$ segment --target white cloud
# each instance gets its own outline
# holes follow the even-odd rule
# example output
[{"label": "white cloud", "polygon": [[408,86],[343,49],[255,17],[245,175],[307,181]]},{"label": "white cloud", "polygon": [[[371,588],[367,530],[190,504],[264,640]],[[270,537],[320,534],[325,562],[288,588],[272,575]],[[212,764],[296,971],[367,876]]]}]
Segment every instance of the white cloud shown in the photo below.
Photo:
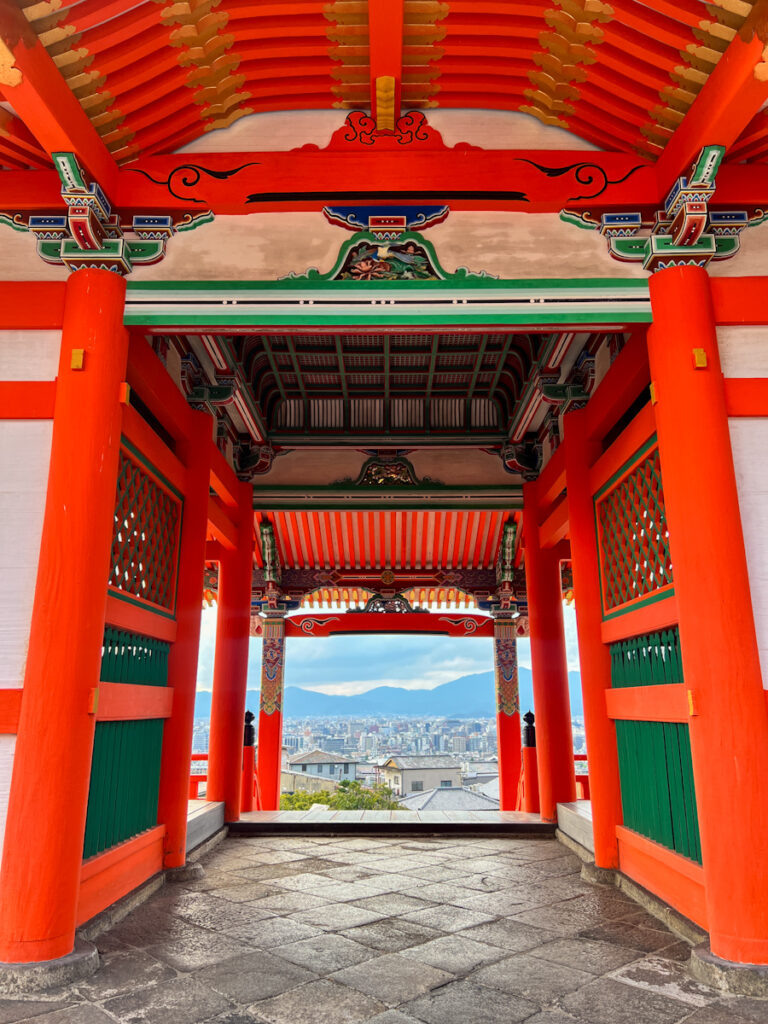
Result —
[{"label": "white cloud", "polygon": [[[337,695],[360,694],[379,686],[396,686],[408,690],[431,689],[461,676],[488,671],[493,668],[492,641],[486,637],[454,638],[424,635],[394,635],[373,634],[321,638],[303,637],[288,641],[286,653],[286,685]],[[208,690],[212,687],[216,623],[216,607],[202,610],[198,688]],[[579,671],[575,610],[573,606],[564,606],[564,616],[568,669]],[[261,641],[252,638],[249,651],[249,688],[258,688],[261,668]],[[518,643],[519,665],[531,668],[529,640],[520,639]]]}]

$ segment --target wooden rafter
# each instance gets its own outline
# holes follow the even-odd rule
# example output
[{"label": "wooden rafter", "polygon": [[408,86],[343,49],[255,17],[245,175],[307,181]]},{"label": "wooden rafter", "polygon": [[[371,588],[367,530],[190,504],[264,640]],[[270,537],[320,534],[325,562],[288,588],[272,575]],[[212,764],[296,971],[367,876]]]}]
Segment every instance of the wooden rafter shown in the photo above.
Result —
[{"label": "wooden rafter", "polygon": [[472,404],[472,400],[480,371],[482,366],[488,341],[488,334],[483,334],[481,338],[480,345],[475,356],[471,379],[467,390],[466,403],[465,423],[467,432],[471,430],[472,420],[471,414]]},{"label": "wooden rafter", "polygon": [[369,0],[368,4],[371,110],[379,128],[392,130],[400,115],[402,78],[404,9],[404,0]]},{"label": "wooden rafter", "polygon": [[304,419],[305,429],[309,428],[310,424],[310,413],[308,397],[300,364],[298,360],[293,342],[290,336],[287,336],[287,347],[304,407]]},{"label": "wooden rafter", "polygon": [[281,110],[346,108],[378,111],[377,84],[391,79],[394,87],[387,95],[388,116],[427,106],[522,111],[610,150],[638,151],[653,159],[663,151],[743,22],[750,5],[741,2],[706,5],[696,0],[610,0],[533,0],[501,3],[491,0],[360,0],[304,0],[300,3],[192,2],[185,4],[154,4],[123,0],[63,1],[51,19],[49,3],[27,3],[24,15],[89,119],[119,162],[176,149],[212,130],[224,129],[246,114]]},{"label": "wooden rafter", "polygon": [[118,168],[89,118],[72,92],[64,86],[59,70],[30,25],[19,6],[11,0],[0,0],[0,46],[8,52],[4,62],[8,64],[1,81],[2,97],[11,104],[15,112],[46,153],[74,152],[82,164],[111,197]]},{"label": "wooden rafter", "polygon": [[436,333],[432,338],[431,343],[430,360],[426,387],[425,404],[425,429],[429,432],[432,426],[431,419],[431,401],[436,363],[438,352],[439,337]]},{"label": "wooden rafter", "polygon": [[721,145],[729,149],[738,139],[768,100],[768,78],[758,79],[754,71],[762,62],[765,45],[756,34],[747,42],[735,37],[707,81],[657,163],[657,174],[661,188],[670,187],[681,174],[685,174],[705,145]]}]

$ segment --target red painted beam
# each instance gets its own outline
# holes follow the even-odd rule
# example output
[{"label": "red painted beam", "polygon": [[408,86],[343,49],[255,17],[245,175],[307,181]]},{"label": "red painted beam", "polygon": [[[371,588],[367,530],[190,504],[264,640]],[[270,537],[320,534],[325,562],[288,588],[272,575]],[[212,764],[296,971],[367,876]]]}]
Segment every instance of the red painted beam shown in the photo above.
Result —
[{"label": "red painted beam", "polygon": [[622,826],[616,828],[619,851],[619,866],[622,872],[665,901],[682,914],[707,929],[707,915],[703,868],[692,861]]},{"label": "red painted beam", "polygon": [[726,410],[729,417],[768,417],[768,379],[762,378],[730,378],[725,380],[725,390]]},{"label": "red painted beam", "polygon": [[674,626],[679,622],[677,601],[673,590],[670,590],[664,598],[638,608],[631,607],[616,617],[601,623],[601,639],[604,644],[609,644],[645,633],[654,632]]},{"label": "red painted beam", "polygon": [[710,285],[714,309],[715,320],[718,325],[768,325],[768,291],[765,287],[765,277],[736,277],[710,278]]},{"label": "red painted beam", "polygon": [[0,381],[0,419],[53,419],[56,386],[56,381]]},{"label": "red painted beam", "polygon": [[[12,282],[0,281],[0,330],[28,330],[61,328],[63,321],[64,302],[66,282]],[[30,237],[31,253],[35,244]],[[3,189],[3,202],[7,199]],[[60,203],[60,194],[56,201]]]},{"label": "red painted beam", "polygon": [[164,826],[159,825],[83,863],[77,909],[77,926],[81,925],[137,887],[153,875],[162,870]]},{"label": "red painted beam", "polygon": [[485,616],[454,611],[442,613],[400,613],[350,612],[306,614],[292,616],[286,619],[286,637],[322,637],[363,633],[443,635],[454,637],[472,636],[493,637],[493,620]]},{"label": "red painted beam", "polygon": [[95,708],[96,721],[110,721],[139,720],[167,718],[172,714],[173,689],[169,687],[109,682],[100,682],[98,688],[98,698]]},{"label": "red painted beam", "polygon": [[105,624],[172,643],[176,640],[177,630],[176,621],[154,611],[149,607],[135,605],[118,597],[113,593],[107,593]]},{"label": "red painted beam", "polygon": [[606,691],[606,705],[608,717],[615,720],[622,720],[656,722],[687,722],[689,717],[688,692],[684,684],[668,684],[666,685],[650,685],[611,689]]},{"label": "red painted beam", "polygon": [[17,734],[23,690],[20,686],[19,688],[8,688],[0,689],[0,734]]},{"label": "red painted beam", "polygon": [[632,401],[638,397],[645,386],[650,383],[650,375],[645,334],[645,330],[636,330],[612,364],[587,407],[586,416],[586,424],[587,436],[592,440],[600,441],[614,425]]},{"label": "red painted beam", "polygon": [[[659,207],[667,190],[659,185],[654,165],[632,154],[612,152],[452,149],[440,146],[421,149],[399,146],[397,152],[374,145],[346,151],[313,150],[288,152],[219,153],[148,156],[119,171],[109,197],[126,222],[133,214],[205,212],[227,215],[282,211],[320,211],[325,205],[374,202],[380,205],[426,202],[450,204],[451,210],[503,210],[536,213],[586,209],[639,210],[651,211]],[[2,211],[9,214],[63,210],[58,179],[54,171],[3,171]],[[715,208],[743,208],[768,203],[768,188],[764,165],[727,163],[718,172]],[[575,177],[578,168],[592,177],[593,185],[581,185]],[[200,178],[185,186],[183,174],[191,181],[198,172],[181,169],[192,164],[200,170]],[[554,176],[546,172],[569,167],[573,169]],[[216,178],[205,171],[229,173]]]},{"label": "red painted beam", "polygon": [[759,81],[755,76],[755,66],[762,62],[764,45],[756,35],[748,42],[737,36],[731,42],[664,150],[656,165],[659,185],[663,192],[668,190],[679,176],[687,173],[702,148],[707,145],[721,145],[728,149],[733,145],[754,116],[768,99],[768,81]]},{"label": "red painted beam", "polygon": [[116,181],[117,166],[77,99],[65,82],[58,69],[19,7],[13,0],[0,0],[0,39],[10,51],[12,63],[4,75],[3,95],[46,153],[73,152],[110,197]]},{"label": "red painted beam", "polygon": [[176,441],[183,440],[189,428],[192,412],[184,397],[176,386],[162,363],[143,336],[133,334],[130,340],[127,374],[127,382]]}]

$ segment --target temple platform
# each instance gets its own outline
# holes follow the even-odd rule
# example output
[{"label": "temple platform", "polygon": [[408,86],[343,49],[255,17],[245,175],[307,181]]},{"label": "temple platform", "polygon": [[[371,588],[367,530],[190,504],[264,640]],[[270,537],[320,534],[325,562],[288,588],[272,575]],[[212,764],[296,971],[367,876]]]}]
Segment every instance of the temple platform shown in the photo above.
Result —
[{"label": "temple platform", "polygon": [[186,844],[187,853],[199,846],[221,829],[225,825],[224,803],[201,800],[190,800],[188,806],[188,818]]},{"label": "temple platform", "polygon": [[268,836],[227,838],[202,858],[205,876],[164,886],[97,941],[101,969],[86,981],[24,998],[0,999],[0,1021],[42,1024],[346,1024],[620,1024],[763,1024],[768,1018],[768,1000],[728,997],[691,979],[685,966],[691,949],[619,890],[592,885],[580,877],[581,861],[551,837],[416,837]]},{"label": "temple platform", "polygon": [[332,810],[284,811],[254,811],[243,814],[240,821],[229,825],[232,835],[294,835],[435,834],[553,835],[555,824],[542,821],[539,815],[522,812],[476,811],[353,810],[346,811]]},{"label": "temple platform", "polygon": [[567,803],[561,803],[557,805],[557,822],[559,830],[589,852],[594,853],[594,840],[591,802],[587,800],[578,800]]}]

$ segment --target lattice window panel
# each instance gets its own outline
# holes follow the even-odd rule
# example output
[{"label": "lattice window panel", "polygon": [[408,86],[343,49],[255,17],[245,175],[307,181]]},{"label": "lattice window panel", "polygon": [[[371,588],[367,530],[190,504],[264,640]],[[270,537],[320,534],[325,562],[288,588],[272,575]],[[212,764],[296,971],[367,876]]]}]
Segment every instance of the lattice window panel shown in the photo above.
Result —
[{"label": "lattice window panel", "polygon": [[596,502],[600,547],[604,609],[607,611],[648,595],[672,583],[673,575],[658,448],[654,447],[610,490]]},{"label": "lattice window panel", "polygon": [[120,454],[112,549],[112,559],[109,585],[128,594],[148,601],[167,609],[173,609],[181,512],[181,502],[148,474],[144,468],[124,448]]}]

